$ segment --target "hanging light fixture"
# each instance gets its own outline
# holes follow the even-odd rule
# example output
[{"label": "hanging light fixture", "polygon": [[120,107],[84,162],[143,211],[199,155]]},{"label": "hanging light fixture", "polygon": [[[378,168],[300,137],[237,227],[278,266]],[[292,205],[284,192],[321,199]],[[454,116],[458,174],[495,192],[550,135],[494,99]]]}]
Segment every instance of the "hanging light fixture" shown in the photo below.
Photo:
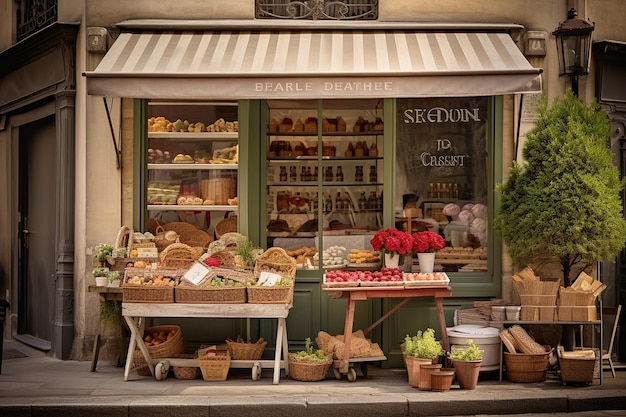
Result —
[{"label": "hanging light fixture", "polygon": [[595,26],[584,20],[578,18],[578,12],[573,8],[568,11],[568,19],[560,24],[558,28],[553,32],[556,40],[559,63],[560,76],[569,76],[571,79],[573,93],[578,97],[578,76],[589,74],[589,65],[591,50],[591,35]]}]

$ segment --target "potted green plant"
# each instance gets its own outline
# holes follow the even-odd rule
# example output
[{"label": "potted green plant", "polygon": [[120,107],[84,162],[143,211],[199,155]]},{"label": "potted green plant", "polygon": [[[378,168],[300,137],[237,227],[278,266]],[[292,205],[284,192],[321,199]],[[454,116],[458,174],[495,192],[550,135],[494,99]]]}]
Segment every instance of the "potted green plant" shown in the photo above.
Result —
[{"label": "potted green plant", "polygon": [[484,351],[470,339],[466,339],[466,347],[454,346],[450,352],[449,357],[455,369],[457,380],[461,389],[471,390],[476,388],[480,371],[480,367],[482,363],[483,355]]},{"label": "potted green plant", "polygon": [[105,287],[108,286],[109,279],[108,281],[108,279],[109,269],[105,267],[99,267],[93,269],[92,273],[96,281],[96,285]]},{"label": "potted green plant", "polygon": [[120,285],[120,272],[118,271],[109,271],[107,275],[108,281],[108,286],[111,287],[119,287]]},{"label": "potted green plant", "polygon": [[332,363],[332,357],[328,355],[322,350],[314,348],[309,337],[305,339],[305,349],[294,353],[289,353],[288,357],[289,365],[289,375],[292,379],[302,381],[319,381],[325,378]]},{"label": "potted green plant", "polygon": [[95,246],[93,253],[93,257],[94,261],[98,263],[102,267],[107,267],[108,263],[108,257],[112,257],[114,248],[112,245],[102,243]]},{"label": "potted green plant", "polygon": [[610,133],[610,121],[595,101],[588,105],[570,92],[563,97],[555,99],[549,109],[547,99],[543,97],[538,107],[538,118],[534,128],[527,133],[523,149],[524,165],[514,163],[505,183],[498,185],[500,203],[495,223],[496,230],[500,232],[514,266],[522,268],[528,265],[559,266],[564,287],[583,270],[600,261],[613,261],[623,248],[626,237],[626,221],[623,217],[621,193],[625,186],[613,161],[613,155],[607,144]]},{"label": "potted green plant", "polygon": [[[435,339],[435,331],[431,328],[427,328],[425,331],[419,330],[416,335],[412,336],[406,335],[404,342],[404,352],[407,369],[409,384],[414,387],[420,387],[421,373],[422,364],[426,367],[437,362],[440,356],[444,354],[444,350],[440,342]],[[423,380],[421,385],[425,388],[427,380]],[[426,374],[430,376],[430,368]]]}]

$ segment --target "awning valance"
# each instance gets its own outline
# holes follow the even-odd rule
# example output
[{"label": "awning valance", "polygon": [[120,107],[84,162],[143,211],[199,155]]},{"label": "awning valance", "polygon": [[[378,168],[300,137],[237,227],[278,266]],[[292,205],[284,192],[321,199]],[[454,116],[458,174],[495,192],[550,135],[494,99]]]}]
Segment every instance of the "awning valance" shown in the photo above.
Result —
[{"label": "awning valance", "polygon": [[321,31],[222,30],[204,31],[121,33],[96,69],[86,73],[89,94],[111,96],[147,98],[213,98],[218,99],[275,98],[416,97],[458,96],[482,96],[541,91],[541,70],[531,66],[508,34],[492,32],[427,32],[399,30],[385,31]]}]

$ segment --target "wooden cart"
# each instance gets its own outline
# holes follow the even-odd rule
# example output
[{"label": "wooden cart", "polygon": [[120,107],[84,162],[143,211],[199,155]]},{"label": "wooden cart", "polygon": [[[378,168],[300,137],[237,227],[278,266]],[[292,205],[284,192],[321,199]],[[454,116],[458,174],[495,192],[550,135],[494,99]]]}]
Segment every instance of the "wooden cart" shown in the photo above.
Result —
[{"label": "wooden cart", "polygon": [[354,368],[354,363],[359,363],[364,375],[366,375],[366,362],[386,360],[386,357],[363,358],[350,358],[350,350],[356,301],[366,300],[376,298],[402,298],[402,300],[366,329],[363,331],[366,335],[403,306],[412,298],[425,297],[433,297],[437,309],[442,335],[443,346],[446,351],[450,349],[443,309],[442,299],[451,295],[451,287],[445,286],[432,288],[428,287],[416,287],[406,288],[401,286],[359,287],[337,288],[322,288],[327,292],[337,293],[332,298],[343,298],[347,300],[344,328],[344,346],[343,358],[334,361],[333,368],[336,378],[340,379],[342,375],[346,375],[348,381],[352,382],[356,381],[356,372]]}]

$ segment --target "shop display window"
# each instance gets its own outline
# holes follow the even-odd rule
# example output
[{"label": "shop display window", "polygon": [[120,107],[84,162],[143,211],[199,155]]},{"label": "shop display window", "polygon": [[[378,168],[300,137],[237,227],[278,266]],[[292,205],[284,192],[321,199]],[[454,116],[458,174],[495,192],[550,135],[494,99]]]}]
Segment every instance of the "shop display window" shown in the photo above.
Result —
[{"label": "shop display window", "polygon": [[238,103],[220,102],[179,102],[149,101],[148,106],[147,185],[146,196],[148,219],[148,229],[152,231],[156,226],[171,223],[187,223],[213,236],[216,224],[236,214],[238,205],[237,187],[238,173]]},{"label": "shop display window", "polygon": [[489,190],[493,188],[488,151],[488,128],[489,124],[488,99],[483,97],[470,98],[397,99],[396,174],[396,199],[394,203],[397,227],[414,232],[427,229],[437,232],[445,238],[447,247],[437,253],[436,262],[447,272],[483,272],[487,270],[488,240],[493,213],[489,212]]},{"label": "shop display window", "polygon": [[[382,228],[383,196],[383,149],[384,121],[382,100],[272,100],[267,102],[266,151],[267,201],[266,233],[269,246],[283,247],[296,257],[300,268],[313,269],[325,267],[316,254],[322,245],[325,249],[335,246],[349,249],[371,249],[369,242],[374,232]],[[328,267],[341,266],[328,263]]]}]

